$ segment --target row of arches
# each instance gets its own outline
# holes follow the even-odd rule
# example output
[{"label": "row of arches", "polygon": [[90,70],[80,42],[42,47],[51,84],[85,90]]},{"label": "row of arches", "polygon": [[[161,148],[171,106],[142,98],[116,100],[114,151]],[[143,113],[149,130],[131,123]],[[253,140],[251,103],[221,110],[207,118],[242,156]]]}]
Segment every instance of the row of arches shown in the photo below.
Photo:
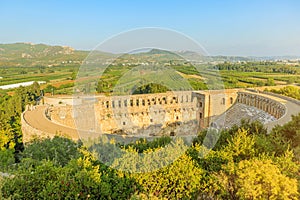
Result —
[{"label": "row of arches", "polygon": [[[153,96],[152,94],[152,97],[138,98],[137,97],[113,99],[115,98],[113,97],[109,99],[107,98],[99,101],[100,105],[104,108],[108,109],[113,108],[117,108],[138,107],[142,107],[156,105],[176,105],[193,103],[195,99],[191,95],[171,96]],[[202,103],[198,104],[196,105],[198,106],[202,106]]]},{"label": "row of arches", "polygon": [[278,119],[282,117],[285,114],[286,110],[284,106],[280,103],[276,101],[266,97],[258,95],[243,92],[239,92],[237,102],[240,103],[255,107],[268,113]]}]

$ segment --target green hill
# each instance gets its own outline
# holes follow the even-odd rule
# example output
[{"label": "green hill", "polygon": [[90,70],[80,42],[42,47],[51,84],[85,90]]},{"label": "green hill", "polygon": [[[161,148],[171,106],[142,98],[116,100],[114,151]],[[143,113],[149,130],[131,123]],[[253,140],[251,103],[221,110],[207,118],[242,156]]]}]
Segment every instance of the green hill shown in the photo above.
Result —
[{"label": "green hill", "polygon": [[20,66],[24,67],[29,66],[36,66],[40,65],[47,66],[54,66],[69,63],[81,63],[83,59],[87,56],[88,52],[86,51],[77,51],[70,47],[60,46],[51,46],[43,44],[19,43],[15,43],[13,44],[0,44],[0,66],[4,66],[8,67],[13,66]]}]

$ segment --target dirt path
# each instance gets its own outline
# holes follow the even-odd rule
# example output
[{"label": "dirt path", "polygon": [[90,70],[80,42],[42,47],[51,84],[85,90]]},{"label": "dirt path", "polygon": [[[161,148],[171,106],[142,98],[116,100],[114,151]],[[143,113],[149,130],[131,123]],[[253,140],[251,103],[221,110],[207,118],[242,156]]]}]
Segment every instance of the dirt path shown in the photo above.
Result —
[{"label": "dirt path", "polygon": [[198,79],[205,80],[205,78],[199,75],[194,74],[190,75],[192,74],[185,74],[181,72],[177,71],[175,72],[178,73],[180,75],[184,78],[194,78]]}]

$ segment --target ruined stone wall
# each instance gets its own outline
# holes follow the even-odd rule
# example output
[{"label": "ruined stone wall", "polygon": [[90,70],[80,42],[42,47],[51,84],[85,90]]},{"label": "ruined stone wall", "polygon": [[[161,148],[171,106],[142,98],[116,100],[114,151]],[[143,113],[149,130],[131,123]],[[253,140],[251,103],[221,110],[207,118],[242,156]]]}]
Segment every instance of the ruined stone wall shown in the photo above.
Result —
[{"label": "ruined stone wall", "polygon": [[92,98],[78,99],[78,104],[73,106],[65,104],[53,106],[51,110],[51,120],[64,125],[80,129],[106,133],[110,133],[123,132],[127,134],[148,134],[148,127],[152,127],[152,132],[157,132],[154,130],[167,129],[167,126],[173,126],[173,123],[179,122],[191,126],[190,131],[186,127],[184,132],[193,132],[198,128],[204,128],[208,127],[213,119],[223,113],[235,103],[237,96],[237,90],[231,90],[207,91],[199,91],[171,92],[156,94],[148,94],[124,96],[100,96]]},{"label": "ruined stone wall", "polygon": [[240,89],[226,89],[228,90],[224,90],[202,91],[195,91],[195,96],[198,96],[199,102],[203,102],[203,109],[200,111],[204,114],[199,113],[197,114],[202,115],[202,119],[199,120],[200,123],[202,128],[206,128],[209,127],[211,122],[215,120],[218,116],[222,115],[227,110],[236,102],[237,98],[237,94]]},{"label": "ruined stone wall", "polygon": [[110,97],[106,97],[98,99],[98,103],[95,104],[97,120],[99,123],[103,132],[112,133],[117,130],[124,130],[130,133],[137,134],[138,129],[159,125],[163,128],[172,123],[177,122],[188,122],[197,119],[197,110],[199,106],[197,103],[197,99],[192,97],[192,92],[175,92],[171,93],[154,94],[144,95],[118,96]]},{"label": "ruined stone wall", "polygon": [[47,115],[49,116],[49,119],[56,123],[64,125],[70,127],[74,128],[77,126],[75,126],[73,110],[73,106],[72,105],[64,104],[60,104],[62,105],[58,105],[50,107],[49,107],[47,111]]},{"label": "ruined stone wall", "polygon": [[[236,103],[241,103],[246,105],[253,106],[268,113],[278,119],[285,114],[286,108],[281,103],[261,95],[237,89],[232,89],[228,90],[204,91],[166,92],[168,93],[121,96],[106,96],[84,97],[76,97],[76,102],[71,98],[64,102],[72,102],[72,105],[61,103],[51,107],[48,113],[49,118],[54,122],[67,126],[83,130],[93,131],[99,133],[106,133],[136,135],[148,136],[155,135],[179,135],[196,134],[199,128],[207,128],[220,116]],[[50,102],[57,102],[57,100],[51,100]]]},{"label": "ruined stone wall", "polygon": [[[201,107],[203,109],[204,104],[199,102],[195,97],[191,91],[186,92],[171,92],[156,94],[121,96],[102,96],[89,99],[82,99],[81,103],[73,106],[69,105],[61,105],[53,106],[50,112],[51,120],[64,125],[81,129],[95,131],[105,133],[110,133],[123,132],[127,134],[137,134],[148,135],[152,132],[156,132],[161,130],[179,133],[179,130],[185,133],[181,134],[193,134],[199,126],[198,114]],[[175,124],[181,123],[181,126]]]},{"label": "ruined stone wall", "polygon": [[64,96],[66,97],[58,97],[54,98],[50,97],[44,97],[44,103],[47,104],[56,106],[62,104],[72,105],[73,103],[74,102],[72,97],[70,97]]}]

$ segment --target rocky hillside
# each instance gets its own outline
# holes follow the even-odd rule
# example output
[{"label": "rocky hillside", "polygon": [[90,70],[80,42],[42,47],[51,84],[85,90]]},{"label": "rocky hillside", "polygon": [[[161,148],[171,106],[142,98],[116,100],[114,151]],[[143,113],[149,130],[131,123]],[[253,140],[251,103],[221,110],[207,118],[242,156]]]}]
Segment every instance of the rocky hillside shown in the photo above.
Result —
[{"label": "rocky hillside", "polygon": [[87,56],[88,52],[84,51],[77,51],[72,48],[63,46],[51,46],[43,44],[19,43],[15,43],[13,44],[0,44],[0,66],[8,66],[6,67],[13,66],[36,66],[38,65],[49,66],[74,63],[81,63],[83,59]]}]

